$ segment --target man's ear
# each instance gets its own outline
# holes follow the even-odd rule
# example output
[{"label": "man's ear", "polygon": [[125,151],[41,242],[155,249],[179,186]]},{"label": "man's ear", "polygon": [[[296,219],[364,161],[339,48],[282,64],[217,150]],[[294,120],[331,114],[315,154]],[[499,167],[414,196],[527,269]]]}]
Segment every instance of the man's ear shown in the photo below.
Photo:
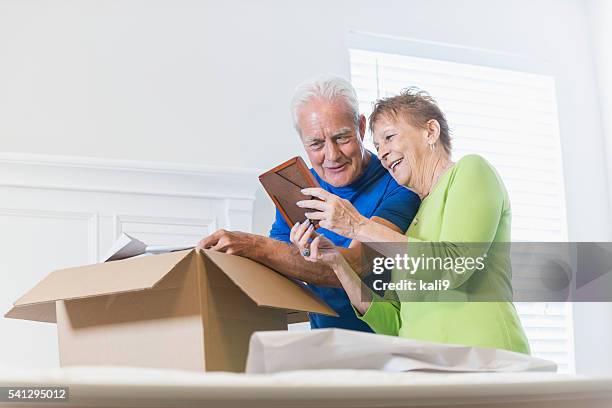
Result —
[{"label": "man's ear", "polygon": [[366,119],[364,115],[362,113],[359,117],[359,136],[362,141],[363,141],[365,135],[366,129]]},{"label": "man's ear", "polygon": [[437,142],[439,138],[440,134],[440,126],[439,122],[435,119],[431,119],[427,122],[426,126],[427,134],[427,140],[428,144],[433,144]]}]

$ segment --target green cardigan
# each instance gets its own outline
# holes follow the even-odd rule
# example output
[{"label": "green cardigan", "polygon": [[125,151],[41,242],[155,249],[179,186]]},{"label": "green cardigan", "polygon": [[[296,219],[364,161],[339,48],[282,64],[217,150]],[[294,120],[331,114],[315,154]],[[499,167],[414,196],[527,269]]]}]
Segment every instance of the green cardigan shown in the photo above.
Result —
[{"label": "green cardigan", "polygon": [[[428,341],[492,348],[499,348],[529,354],[529,345],[512,301],[511,270],[508,252],[493,250],[487,259],[485,268],[480,270],[473,269],[461,274],[451,272],[442,277],[451,281],[450,296],[463,296],[460,300],[470,299],[479,291],[499,294],[495,299],[508,300],[492,302],[438,302],[417,301],[403,302],[389,299],[405,299],[395,293],[382,299],[374,294],[375,299],[363,316],[356,312],[359,318],[364,321],[377,333]],[[418,212],[406,233],[409,241],[408,246],[418,247],[420,251],[429,245],[432,255],[447,257],[470,256],[474,248],[460,243],[510,243],[511,212],[509,198],[502,181],[493,167],[482,156],[470,155],[462,158],[442,176],[429,195],[423,201]],[[417,271],[412,279],[428,279],[424,272]]]}]

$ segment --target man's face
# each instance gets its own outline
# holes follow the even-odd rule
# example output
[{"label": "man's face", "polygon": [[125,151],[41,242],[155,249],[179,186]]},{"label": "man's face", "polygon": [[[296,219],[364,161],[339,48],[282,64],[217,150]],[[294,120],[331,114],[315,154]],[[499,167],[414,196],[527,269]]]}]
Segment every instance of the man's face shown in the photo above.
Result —
[{"label": "man's face", "polygon": [[313,99],[302,106],[298,112],[298,126],[301,131],[301,138],[309,159],[314,169],[321,178],[334,187],[340,187],[348,185],[357,179],[362,173],[365,167],[363,139],[365,131],[365,117],[361,116],[357,127],[353,118],[348,112],[348,108],[343,100],[335,100]]}]

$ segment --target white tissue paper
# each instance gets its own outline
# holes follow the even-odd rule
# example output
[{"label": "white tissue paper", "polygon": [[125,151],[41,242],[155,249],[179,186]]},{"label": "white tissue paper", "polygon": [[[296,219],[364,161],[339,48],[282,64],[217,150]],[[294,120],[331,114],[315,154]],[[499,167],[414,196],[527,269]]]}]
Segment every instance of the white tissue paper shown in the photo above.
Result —
[{"label": "white tissue paper", "polygon": [[502,350],[412,340],[403,338],[339,329],[318,329],[304,332],[272,331],[254,332],[250,340],[246,369],[246,373],[271,373],[295,370],[320,369],[366,369],[396,372],[421,370],[426,371],[457,372],[512,372],[543,371],[554,372],[558,369],[555,363],[520,353]]}]

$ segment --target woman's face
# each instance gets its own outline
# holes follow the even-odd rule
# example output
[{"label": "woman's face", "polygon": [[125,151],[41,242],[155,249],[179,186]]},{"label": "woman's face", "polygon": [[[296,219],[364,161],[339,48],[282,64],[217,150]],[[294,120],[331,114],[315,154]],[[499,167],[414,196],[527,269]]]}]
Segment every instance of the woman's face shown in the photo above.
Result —
[{"label": "woman's face", "polygon": [[405,118],[397,117],[383,116],[377,119],[373,131],[373,138],[381,163],[391,174],[398,184],[411,188],[415,186],[415,182],[420,179],[419,174],[423,172],[423,166],[426,159],[431,154],[428,142],[429,130],[412,126]]}]

